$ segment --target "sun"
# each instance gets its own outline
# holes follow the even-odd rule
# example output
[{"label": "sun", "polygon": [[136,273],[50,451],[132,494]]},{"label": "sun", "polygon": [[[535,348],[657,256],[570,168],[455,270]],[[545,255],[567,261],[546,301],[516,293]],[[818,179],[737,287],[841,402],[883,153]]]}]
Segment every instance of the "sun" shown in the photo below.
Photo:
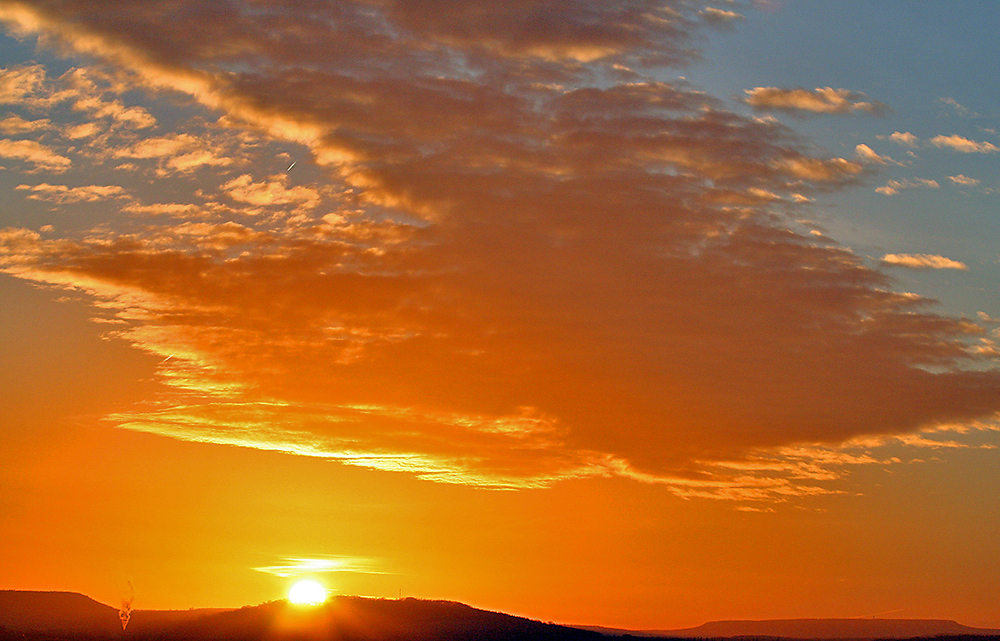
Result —
[{"label": "sun", "polygon": [[296,582],[290,589],[288,595],[288,600],[294,604],[303,605],[319,605],[325,602],[328,596],[326,588],[315,580],[308,579]]}]

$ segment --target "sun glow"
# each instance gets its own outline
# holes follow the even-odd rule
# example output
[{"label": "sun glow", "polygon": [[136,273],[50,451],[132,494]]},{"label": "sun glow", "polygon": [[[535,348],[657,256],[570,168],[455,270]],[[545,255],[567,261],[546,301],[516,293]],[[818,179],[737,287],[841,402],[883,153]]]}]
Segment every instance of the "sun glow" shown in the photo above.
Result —
[{"label": "sun glow", "polygon": [[319,605],[325,602],[328,596],[326,588],[315,580],[303,580],[295,583],[289,591],[288,596],[289,601],[298,605]]}]

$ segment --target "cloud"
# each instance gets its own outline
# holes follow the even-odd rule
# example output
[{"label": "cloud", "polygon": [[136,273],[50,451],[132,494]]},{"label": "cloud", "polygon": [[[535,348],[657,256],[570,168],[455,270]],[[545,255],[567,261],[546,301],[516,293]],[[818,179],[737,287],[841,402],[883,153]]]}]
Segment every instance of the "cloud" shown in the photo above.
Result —
[{"label": "cloud", "polygon": [[945,269],[968,270],[967,264],[938,255],[926,254],[889,254],[884,256],[881,262],[885,265],[904,267],[915,269]]},{"label": "cloud", "polygon": [[299,186],[287,187],[288,178],[286,174],[279,174],[266,181],[254,182],[250,175],[244,174],[228,182],[222,186],[222,190],[233,200],[257,206],[273,206],[294,205],[298,208],[311,209],[316,207],[320,200],[319,192],[314,188]]},{"label": "cloud", "polygon": [[[185,8],[199,19],[176,19],[176,3],[152,0],[139,11],[73,0],[46,8],[0,8],[7,21],[109,65],[129,90],[177,97],[226,143],[209,142],[163,118],[143,140],[123,124],[111,144],[80,163],[119,158],[157,169],[156,194],[87,231],[42,236],[25,229],[0,233],[0,261],[7,272],[40,284],[86,292],[116,337],[159,357],[163,396],[107,418],[119,427],[204,443],[224,443],[415,475],[431,481],[499,488],[541,487],[573,478],[618,477],[659,486],[680,496],[735,500],[781,500],[836,492],[830,475],[811,467],[754,464],[755,456],[804,443],[834,444],[989,416],[1000,408],[996,357],[978,349],[983,327],[934,312],[929,300],[894,291],[891,277],[827,237],[803,231],[801,202],[860,180],[874,155],[856,148],[856,160],[824,155],[775,119],[746,117],[686,83],[621,79],[621,69],[690,61],[706,5],[684,2],[611,3],[461,0],[442,12],[436,3],[344,1],[306,8],[281,2],[262,8],[194,1]],[[258,136],[274,145],[303,145],[302,162],[291,174],[275,172],[274,148],[243,144],[226,133]],[[824,109],[866,112],[862,96],[834,89],[806,93]],[[886,187],[933,186],[924,179]]]},{"label": "cloud", "polygon": [[0,101],[4,104],[28,104],[34,106],[44,106],[45,102],[41,105],[33,98],[33,94],[40,88],[45,79],[45,71],[43,66],[36,64],[0,70]]},{"label": "cloud", "polygon": [[115,150],[113,154],[117,158],[153,159],[158,161],[158,174],[163,175],[175,172],[187,173],[204,166],[221,167],[232,165],[234,161],[224,155],[220,148],[211,141],[186,133],[145,138],[128,147]]},{"label": "cloud", "polygon": [[117,198],[125,198],[129,195],[122,187],[113,185],[107,186],[93,185],[77,187],[69,187],[65,185],[52,185],[45,183],[35,185],[18,185],[16,189],[30,192],[26,198],[63,204],[81,202],[93,202]]},{"label": "cloud", "polygon": [[385,573],[376,569],[378,565],[374,560],[362,557],[353,557],[334,555],[325,555],[319,558],[286,557],[280,565],[253,568],[254,570],[284,578],[290,578],[308,575],[328,573],[350,573],[381,574]]},{"label": "cloud", "polygon": [[16,265],[34,261],[39,255],[41,235],[33,230],[13,228],[0,228],[0,248],[2,252],[0,260],[0,265]]},{"label": "cloud", "polygon": [[919,138],[910,132],[900,132],[896,131],[887,138],[893,142],[911,148],[916,148],[919,143]]},{"label": "cloud", "polygon": [[887,196],[896,195],[902,190],[918,188],[929,188],[936,189],[940,187],[939,183],[933,179],[915,178],[916,179],[894,180],[889,180],[886,185],[875,189],[876,192]]},{"label": "cloud", "polygon": [[143,107],[125,105],[119,100],[103,96],[105,92],[97,82],[102,79],[83,69],[78,68],[69,71],[57,80],[60,84],[66,88],[60,97],[71,100],[73,109],[84,112],[94,118],[105,118],[129,129],[146,129],[156,125],[156,119]]},{"label": "cloud", "polygon": [[0,132],[9,135],[16,135],[20,134],[47,130],[52,127],[50,119],[27,120],[18,116],[10,116],[0,121]]},{"label": "cloud", "polygon": [[106,102],[94,97],[88,97],[77,100],[74,105],[75,109],[89,112],[95,118],[109,118],[120,124],[124,125],[130,128],[143,129],[155,126],[156,121],[147,111],[139,107],[127,107],[118,101]]},{"label": "cloud", "polygon": [[968,177],[962,174],[954,176],[948,176],[949,180],[956,184],[966,186],[978,186],[981,182],[981,180]]},{"label": "cloud", "polygon": [[714,26],[723,26],[727,27],[736,21],[743,20],[744,16],[736,12],[724,10],[713,7],[707,7],[700,12],[701,17],[708,23]]},{"label": "cloud", "polygon": [[957,102],[955,99],[948,97],[940,98],[940,102],[941,102],[952,107],[955,111],[956,115],[963,118],[973,116],[971,117],[979,116],[966,107]]},{"label": "cloud", "polygon": [[61,133],[66,137],[70,139],[78,139],[94,137],[103,131],[97,123],[92,122],[88,122],[65,128]]},{"label": "cloud", "polygon": [[884,165],[892,163],[893,164],[899,164],[890,157],[880,155],[867,145],[863,144],[858,144],[855,149],[855,155],[861,162],[871,164]]},{"label": "cloud", "polygon": [[158,203],[146,205],[142,205],[137,203],[132,203],[123,208],[124,211],[138,215],[147,216],[155,216],[162,215],[188,219],[199,216],[201,210],[197,205],[191,204],[169,203]]},{"label": "cloud", "polygon": [[945,136],[939,135],[929,140],[930,144],[940,148],[949,148],[964,153],[994,153],[1000,151],[998,147],[989,142],[977,142],[958,135]]},{"label": "cloud", "polygon": [[[992,153],[1000,151],[998,147],[987,141],[979,142],[968,139],[958,135],[937,135],[927,141],[927,145],[939,148],[946,148],[965,153]],[[920,146],[921,140],[910,132],[897,132],[890,135],[887,139],[897,144],[914,149]],[[886,139],[883,135],[878,139]]]},{"label": "cloud", "polygon": [[20,105],[35,110],[49,109],[58,104],[69,103],[72,109],[85,113],[94,118],[111,119],[115,124],[132,129],[145,129],[155,125],[156,121],[148,111],[141,107],[124,105],[119,99],[107,97],[116,91],[107,78],[98,73],[80,68],[71,69],[56,79],[49,78],[44,67],[39,64],[0,70],[0,102],[12,105]]},{"label": "cloud", "polygon": [[22,140],[0,139],[0,157],[22,160],[33,165],[33,169],[37,171],[47,171],[55,173],[61,173],[67,171],[72,163],[70,159],[57,153],[51,148],[33,140]]},{"label": "cloud", "polygon": [[746,91],[744,101],[756,109],[785,111],[794,114],[853,114],[862,113],[872,115],[880,115],[888,110],[888,106],[876,101],[867,101],[864,94],[844,89],[835,89],[828,87],[809,90],[800,88],[794,89],[787,89],[775,87],[757,87]]}]

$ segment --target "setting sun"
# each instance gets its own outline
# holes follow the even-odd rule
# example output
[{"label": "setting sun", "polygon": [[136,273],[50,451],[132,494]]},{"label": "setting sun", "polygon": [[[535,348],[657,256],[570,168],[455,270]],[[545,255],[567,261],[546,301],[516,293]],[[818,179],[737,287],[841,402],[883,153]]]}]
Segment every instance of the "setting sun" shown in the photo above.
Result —
[{"label": "setting sun", "polygon": [[303,580],[294,584],[289,591],[288,595],[289,601],[295,604],[302,605],[319,605],[326,601],[327,597],[327,589],[315,580]]}]

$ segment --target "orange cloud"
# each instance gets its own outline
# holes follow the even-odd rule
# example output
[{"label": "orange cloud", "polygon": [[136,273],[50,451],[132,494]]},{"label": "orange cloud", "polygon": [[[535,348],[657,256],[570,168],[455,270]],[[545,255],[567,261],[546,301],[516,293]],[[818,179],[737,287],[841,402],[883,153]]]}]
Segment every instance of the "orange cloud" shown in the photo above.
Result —
[{"label": "orange cloud", "polygon": [[876,152],[870,147],[864,144],[858,144],[855,149],[855,154],[858,160],[864,163],[879,165],[895,164],[897,165],[901,164],[894,160],[890,157],[881,155]]},{"label": "orange cloud", "polygon": [[917,188],[929,188],[936,189],[940,187],[938,182],[932,179],[916,178],[915,179],[897,180],[889,180],[886,185],[875,189],[876,192],[889,196],[898,194],[901,190]]},{"label": "orange cloud", "polygon": [[[170,389],[159,403],[109,417],[123,427],[194,441],[240,445],[411,473],[430,480],[507,488],[543,486],[564,479],[611,475],[661,485],[680,496],[772,500],[831,492],[830,474],[806,462],[783,465],[755,461],[760,452],[805,443],[835,445],[862,436],[908,433],[928,425],[977,419],[1000,410],[997,358],[979,347],[980,325],[934,313],[925,299],[893,291],[890,277],[824,236],[800,231],[798,202],[860,179],[862,162],[810,153],[804,141],[774,120],[746,118],[682,81],[595,83],[596,77],[620,78],[620,67],[687,60],[700,12],[688,3],[549,3],[524,0],[502,5],[465,0],[441,12],[435,3],[345,2],[306,11],[294,3],[274,3],[265,12],[205,4],[213,18],[180,25],[170,19],[173,3],[149,2],[140,13],[70,1],[44,10],[7,2],[6,18],[120,68],[134,87],[183,91],[216,116],[214,125],[307,147],[323,176],[204,163],[218,172],[191,187],[192,173],[164,163],[157,194],[122,207],[135,217],[57,239],[15,229],[0,235],[4,268],[24,279],[87,292],[116,336],[162,359],[158,372]],[[94,157],[165,163],[198,150],[195,130],[102,147]],[[833,90],[808,94],[827,108],[866,111],[858,96]]]},{"label": "orange cloud", "polygon": [[148,137],[130,146],[115,150],[114,155],[120,158],[155,159],[159,161],[159,170],[160,176],[172,172],[188,172],[199,167],[206,166],[223,167],[233,164],[233,160],[223,155],[221,150],[210,142],[187,134],[174,134],[160,137]]},{"label": "orange cloud", "polygon": [[965,264],[939,255],[923,254],[888,254],[882,258],[883,264],[918,269],[949,269],[966,270],[969,268]]},{"label": "orange cloud", "polygon": [[41,86],[45,80],[45,68],[40,65],[27,65],[19,67],[8,68],[0,71],[0,102],[7,104],[25,104],[42,107],[49,105],[48,101],[38,101],[33,95]]},{"label": "orange cloud", "polygon": [[10,116],[0,121],[0,132],[9,135],[15,135],[25,133],[45,130],[52,127],[50,119],[27,120],[18,116]]},{"label": "orange cloud", "polygon": [[958,135],[944,136],[946,135],[939,135],[930,139],[930,143],[935,146],[943,148],[948,148],[965,153],[992,153],[1000,151],[998,147],[989,142],[977,142]]},{"label": "orange cloud", "polygon": [[981,182],[981,180],[968,177],[962,174],[954,176],[950,176],[948,177],[950,181],[956,184],[964,186],[978,186]]},{"label": "orange cloud", "polygon": [[865,100],[864,94],[844,89],[835,89],[828,87],[809,90],[800,88],[794,89],[786,89],[775,87],[758,87],[744,91],[746,95],[745,102],[756,109],[785,111],[789,113],[800,114],[818,113],[825,114],[850,114],[863,113],[873,115],[885,113],[889,108],[883,103]]},{"label": "orange cloud", "polygon": [[52,202],[62,204],[80,202],[92,202],[110,199],[128,197],[127,193],[122,187],[115,185],[104,186],[100,185],[95,185],[76,187],[69,187],[65,185],[54,185],[42,183],[37,185],[19,185],[15,189],[30,192],[27,198]]},{"label": "orange cloud", "polygon": [[32,170],[59,173],[67,171],[73,162],[67,157],[59,154],[49,147],[33,140],[22,140],[0,139],[0,157],[25,161],[33,165]]},{"label": "orange cloud", "polygon": [[299,186],[287,188],[287,175],[281,174],[273,177],[268,181],[254,182],[251,176],[246,173],[222,185],[222,189],[228,196],[234,200],[258,206],[271,206],[294,205],[299,208],[312,209],[318,205],[320,200],[319,192],[314,188]]}]

